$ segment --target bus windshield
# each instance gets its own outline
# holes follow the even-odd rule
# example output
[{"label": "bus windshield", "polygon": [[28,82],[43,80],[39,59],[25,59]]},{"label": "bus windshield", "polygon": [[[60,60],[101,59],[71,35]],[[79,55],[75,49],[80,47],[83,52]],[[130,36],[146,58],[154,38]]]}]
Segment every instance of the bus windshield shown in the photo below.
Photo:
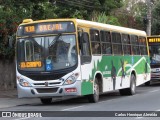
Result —
[{"label": "bus windshield", "polygon": [[50,71],[59,70],[75,66],[77,63],[77,59],[76,42],[76,38],[74,34],[67,35],[57,34],[59,35],[52,36],[42,37],[24,38],[18,39],[17,44],[17,49],[18,55],[17,53],[18,63],[18,67],[20,70],[31,71]]},{"label": "bus windshield", "polygon": [[151,64],[153,64],[160,63],[160,44],[156,45],[158,44],[154,45],[150,45],[150,52],[151,60]]}]

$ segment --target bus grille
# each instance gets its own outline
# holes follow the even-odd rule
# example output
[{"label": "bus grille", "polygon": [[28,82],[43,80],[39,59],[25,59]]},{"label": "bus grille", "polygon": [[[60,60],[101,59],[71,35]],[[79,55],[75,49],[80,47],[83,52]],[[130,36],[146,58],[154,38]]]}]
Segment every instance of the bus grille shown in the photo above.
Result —
[{"label": "bus grille", "polygon": [[58,74],[51,75],[53,74],[49,75],[43,75],[39,74],[35,75],[28,75],[26,76],[32,79],[32,80],[39,81],[51,80],[55,80],[59,79],[65,75],[66,73],[62,74],[60,74],[56,75]]},{"label": "bus grille", "polygon": [[160,64],[154,64],[156,65],[152,64],[151,63],[151,68],[160,68]]},{"label": "bus grille", "polygon": [[[45,86],[45,83],[34,83],[35,86]],[[48,83],[48,85],[54,85],[62,83],[60,82],[50,82],[52,83]]]},{"label": "bus grille", "polygon": [[40,93],[53,93],[57,92],[58,88],[36,88],[37,92]]}]

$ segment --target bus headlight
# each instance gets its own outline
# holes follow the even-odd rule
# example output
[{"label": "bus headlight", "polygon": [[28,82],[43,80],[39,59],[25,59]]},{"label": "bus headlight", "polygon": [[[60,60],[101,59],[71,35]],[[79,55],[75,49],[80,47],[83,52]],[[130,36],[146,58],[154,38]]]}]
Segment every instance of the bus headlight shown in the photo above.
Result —
[{"label": "bus headlight", "polygon": [[27,81],[21,78],[19,79],[18,80],[20,85],[24,87],[31,87],[31,84]]},{"label": "bus headlight", "polygon": [[72,75],[65,80],[64,85],[69,85],[75,83],[78,77],[79,77],[79,73],[76,73]]}]

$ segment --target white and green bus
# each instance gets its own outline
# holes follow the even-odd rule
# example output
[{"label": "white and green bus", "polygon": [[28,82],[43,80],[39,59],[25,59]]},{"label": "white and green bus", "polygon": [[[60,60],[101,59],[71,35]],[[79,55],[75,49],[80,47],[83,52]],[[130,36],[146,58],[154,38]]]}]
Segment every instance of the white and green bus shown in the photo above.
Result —
[{"label": "white and green bus", "polygon": [[16,66],[17,80],[18,96],[19,98],[30,97],[36,97],[40,99],[43,104],[48,104],[52,102],[52,98],[56,97],[73,96],[87,96],[89,102],[98,102],[100,94],[118,89],[121,95],[131,95],[135,94],[136,87],[150,80],[150,61],[147,41],[146,38],[146,33],[143,31],[122,27],[105,24],[89,21],[77,19],[54,19],[34,21],[31,19],[25,19],[22,24],[20,24],[17,31],[16,58]]}]

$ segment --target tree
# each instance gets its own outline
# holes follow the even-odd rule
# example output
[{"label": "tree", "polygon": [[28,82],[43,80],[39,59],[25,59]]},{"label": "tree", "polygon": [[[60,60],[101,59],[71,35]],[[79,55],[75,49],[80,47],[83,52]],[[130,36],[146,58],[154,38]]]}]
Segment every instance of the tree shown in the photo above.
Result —
[{"label": "tree", "polygon": [[152,11],[152,35],[160,35],[160,1],[157,1]]},{"label": "tree", "polygon": [[3,58],[9,58],[14,57],[14,49],[9,47],[9,41],[12,37],[13,38],[15,42],[15,35],[17,28],[17,26],[21,23],[23,19],[27,18],[38,19],[43,19],[45,18],[44,14],[44,10],[43,3],[47,2],[49,0],[33,0],[35,1],[29,0],[24,0],[26,1],[18,0],[1,0],[0,3],[0,57]]},{"label": "tree", "polygon": [[95,11],[94,15],[95,14],[94,18],[92,18],[92,20],[97,22],[109,24],[114,25],[119,25],[120,27],[120,23],[119,23],[117,18],[113,16],[107,16],[104,12],[100,13],[96,13]]},{"label": "tree", "polygon": [[26,1],[20,0],[0,0],[0,57],[6,58],[11,57],[13,58],[14,54],[14,50],[9,47],[9,39],[13,38],[15,42],[15,35],[17,28],[17,26],[21,23],[23,19],[30,18],[34,20],[44,19],[57,18],[77,18],[89,20],[93,20],[105,23],[114,24],[119,24],[117,19],[114,17],[110,15],[111,11],[118,8],[122,6],[122,1],[124,0],[91,0],[40,0],[24,0]]},{"label": "tree", "polygon": [[124,0],[123,7],[122,7],[119,9],[113,12],[112,11],[112,15],[116,16],[118,19],[121,25],[127,27],[134,28],[138,29],[145,30],[144,22],[143,22],[145,15],[146,17],[147,10],[147,6],[145,2],[140,0]]},{"label": "tree", "polygon": [[16,13],[13,13],[15,12],[11,9],[14,7],[11,6],[12,2],[12,1],[7,0],[3,1],[4,0],[0,1],[1,6],[0,7],[0,58],[6,58],[13,57],[14,53],[15,52],[11,49],[13,48],[10,48],[8,44],[9,42],[9,36],[15,35],[14,34],[16,31],[17,26],[17,22]]},{"label": "tree", "polygon": [[60,0],[62,1],[56,0],[51,0],[52,2],[52,3],[56,1],[56,8],[55,12],[57,13],[57,17],[64,17],[62,18],[67,17],[67,18],[70,17],[74,17],[84,19],[91,20],[96,16],[95,13],[99,14],[104,12],[107,15],[109,15],[112,10],[118,8],[122,6],[122,0],[92,0],[93,1],[87,0]]}]

